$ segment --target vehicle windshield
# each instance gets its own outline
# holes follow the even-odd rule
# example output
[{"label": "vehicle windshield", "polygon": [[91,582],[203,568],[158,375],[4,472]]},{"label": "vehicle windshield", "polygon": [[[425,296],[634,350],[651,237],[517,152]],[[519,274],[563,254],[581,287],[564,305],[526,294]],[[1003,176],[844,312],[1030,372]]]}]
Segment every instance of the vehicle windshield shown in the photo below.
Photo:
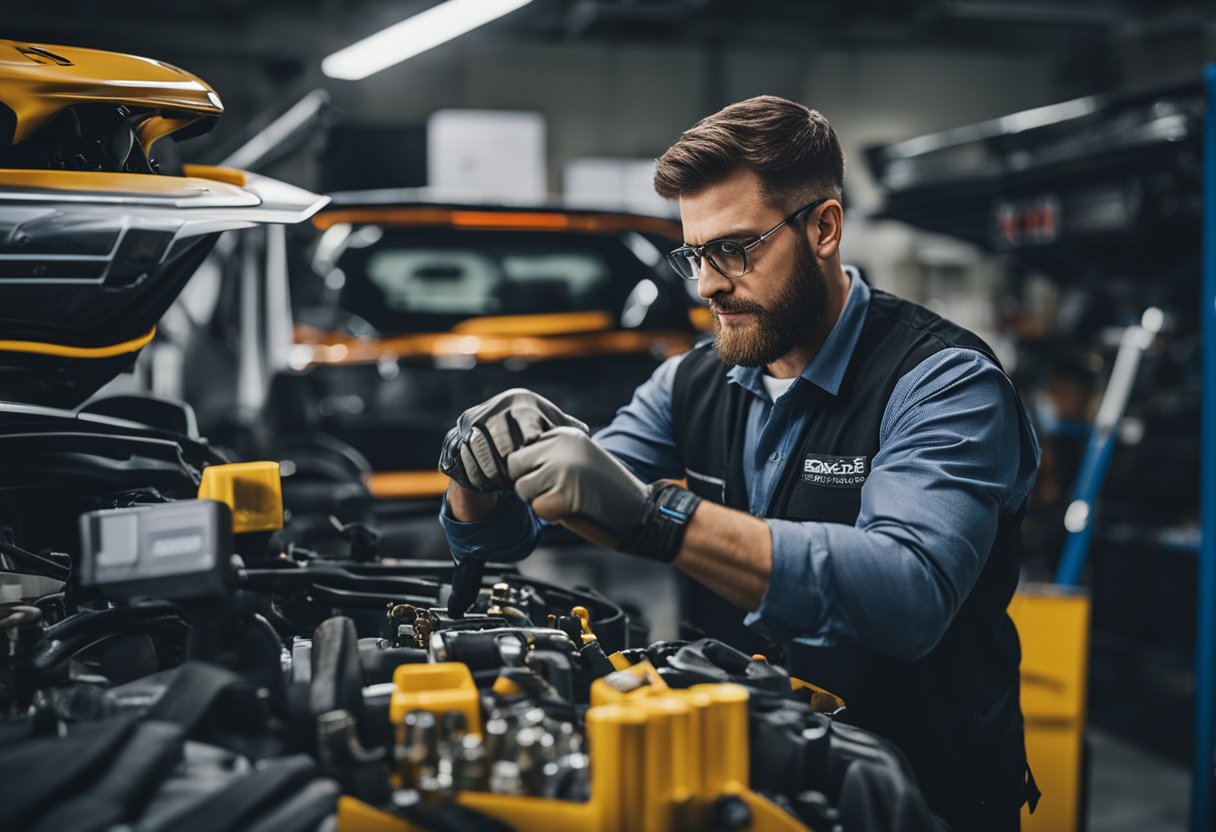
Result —
[{"label": "vehicle windshield", "polygon": [[548,232],[386,228],[361,246],[349,246],[336,262],[344,277],[339,303],[343,310],[361,317],[382,332],[434,331],[447,329],[459,321],[486,315],[518,315],[605,310],[618,317],[632,288],[642,279],[655,280],[656,270],[642,261],[618,239],[610,236]]}]

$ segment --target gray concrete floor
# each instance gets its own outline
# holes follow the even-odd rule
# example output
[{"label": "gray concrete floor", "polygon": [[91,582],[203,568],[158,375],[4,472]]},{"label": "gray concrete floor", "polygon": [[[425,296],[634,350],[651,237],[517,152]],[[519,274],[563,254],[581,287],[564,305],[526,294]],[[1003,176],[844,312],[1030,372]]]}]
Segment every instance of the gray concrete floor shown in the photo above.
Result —
[{"label": "gray concrete floor", "polygon": [[[1190,768],[1144,750],[1112,734],[1091,727],[1088,832],[1185,832],[1189,804]],[[633,599],[648,613],[651,626],[651,642],[676,637],[678,624],[675,583],[669,567],[590,546],[542,547],[519,566],[527,575],[568,586],[590,585],[611,599]]]},{"label": "gray concrete floor", "polygon": [[1181,832],[1186,829],[1190,795],[1190,768],[1145,750],[1111,734],[1091,727],[1088,733],[1090,748],[1090,789],[1088,830],[1092,832]]}]

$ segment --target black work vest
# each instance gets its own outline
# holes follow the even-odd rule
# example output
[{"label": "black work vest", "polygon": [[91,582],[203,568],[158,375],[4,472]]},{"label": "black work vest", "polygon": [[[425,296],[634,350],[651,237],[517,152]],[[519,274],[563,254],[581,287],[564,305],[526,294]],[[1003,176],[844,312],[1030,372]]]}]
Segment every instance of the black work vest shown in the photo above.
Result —
[{"label": "black work vest", "polygon": [[[746,651],[781,656],[793,674],[843,696],[851,722],[894,741],[908,756],[932,807],[956,829],[979,828],[993,805],[1020,806],[1024,791],[1025,755],[1018,695],[1020,648],[1016,631],[1005,611],[1018,580],[1022,512],[1000,518],[997,534],[980,576],[942,639],[929,654],[911,663],[857,648],[817,648],[795,643],[772,645],[742,623],[744,612],[700,584],[681,576],[682,615],[691,630],[726,641]],[[990,348],[980,338],[919,306],[881,291],[872,291],[867,318],[836,397],[811,384],[801,384],[786,393],[802,397],[807,416],[805,431],[784,469],[766,515],[771,518],[855,525],[860,510],[861,484],[879,450],[879,425],[897,381],[927,358],[946,348],[976,349],[1000,367]],[[743,474],[744,434],[752,394],[727,380],[730,367],[705,345],[691,352],[677,368],[673,393],[673,420],[689,488],[704,498],[747,512],[749,505]],[[994,814],[992,828],[1003,827]]]}]

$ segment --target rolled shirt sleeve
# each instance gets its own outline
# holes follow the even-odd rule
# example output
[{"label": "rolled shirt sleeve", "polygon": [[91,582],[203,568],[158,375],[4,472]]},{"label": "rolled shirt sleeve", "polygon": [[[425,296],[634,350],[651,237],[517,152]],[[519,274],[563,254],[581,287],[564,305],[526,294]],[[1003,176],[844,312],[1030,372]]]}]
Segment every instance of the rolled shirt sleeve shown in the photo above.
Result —
[{"label": "rolled shirt sleeve", "polygon": [[760,605],[747,619],[747,624],[774,640],[796,639],[821,646],[850,644],[908,660],[923,656],[937,644],[978,578],[994,540],[1000,516],[1016,511],[1029,494],[1037,467],[1038,445],[1009,379],[980,352],[950,348],[929,357],[899,381],[888,403],[880,430],[880,449],[862,489],[860,513],[855,525],[769,519],[773,548],[772,578]]}]

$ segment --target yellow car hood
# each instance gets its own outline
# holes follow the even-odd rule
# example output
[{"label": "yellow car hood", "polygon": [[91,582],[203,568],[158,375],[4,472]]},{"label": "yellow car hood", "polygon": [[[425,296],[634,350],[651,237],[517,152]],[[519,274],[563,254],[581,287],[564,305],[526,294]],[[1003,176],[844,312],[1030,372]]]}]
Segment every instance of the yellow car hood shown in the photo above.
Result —
[{"label": "yellow car hood", "polygon": [[[194,135],[209,128],[223,112],[223,105],[215,90],[195,75],[163,62],[141,57],[76,47],[40,44],[0,39],[0,102],[8,111],[9,128],[0,135],[0,140],[13,145],[25,141],[61,111],[77,105],[103,102],[128,106],[139,113],[135,134],[146,152],[156,140],[171,133],[185,132]],[[0,129],[6,126],[0,116]]]}]

